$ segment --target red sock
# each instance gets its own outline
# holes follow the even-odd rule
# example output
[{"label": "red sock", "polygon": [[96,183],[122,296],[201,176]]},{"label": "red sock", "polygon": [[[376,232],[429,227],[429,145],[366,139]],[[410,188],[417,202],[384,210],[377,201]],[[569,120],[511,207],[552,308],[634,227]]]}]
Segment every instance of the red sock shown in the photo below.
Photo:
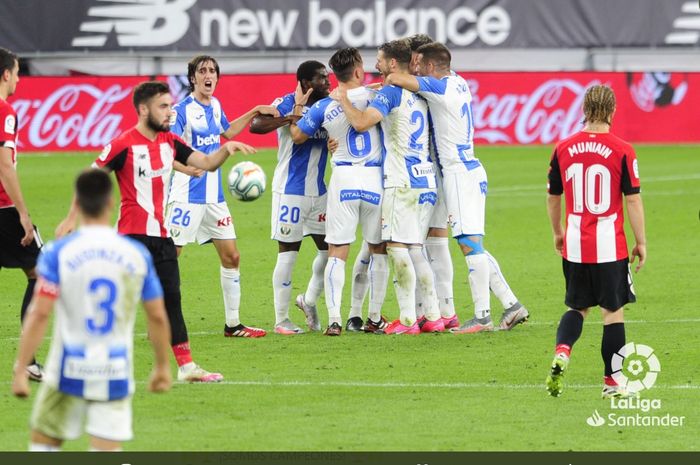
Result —
[{"label": "red sock", "polygon": [[604,376],[604,382],[606,386],[616,386],[618,385],[616,381],[614,380],[612,376]]},{"label": "red sock", "polygon": [[189,342],[184,342],[184,343],[173,345],[172,349],[179,367],[184,365],[193,361],[189,344]]},{"label": "red sock", "polygon": [[570,346],[566,344],[558,344],[555,349],[555,353],[556,355],[563,354],[567,356],[568,357],[570,357],[571,350],[571,346]]}]

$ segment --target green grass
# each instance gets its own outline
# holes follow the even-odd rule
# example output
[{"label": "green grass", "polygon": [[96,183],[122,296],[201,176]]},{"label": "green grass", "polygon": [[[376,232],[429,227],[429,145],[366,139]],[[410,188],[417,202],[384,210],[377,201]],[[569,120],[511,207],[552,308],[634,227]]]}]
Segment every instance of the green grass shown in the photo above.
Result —
[{"label": "green grass", "polygon": [[[206,368],[223,372],[228,385],[175,385],[169,394],[148,394],[144,384],[152,357],[144,332],[144,317],[138,316],[136,352],[137,393],[134,400],[135,440],[125,446],[129,450],[558,450],[697,450],[700,433],[700,346],[697,337],[700,321],[697,315],[700,236],[698,217],[700,147],[642,146],[638,148],[646,211],[649,259],[645,269],[634,278],[639,302],[627,308],[627,339],[654,347],[663,367],[656,386],[643,396],[662,400],[661,413],[686,416],[684,428],[589,427],[584,420],[596,410],[604,416],[611,412],[609,403],[599,399],[602,367],[599,350],[602,328],[599,313],[592,314],[573,353],[562,398],[548,398],[542,385],[551,359],[556,325],[564,307],[560,258],[555,255],[544,204],[549,147],[479,148],[490,178],[486,246],[497,259],[517,296],[531,310],[531,322],[511,332],[469,336],[445,334],[403,337],[345,334],[338,339],[312,334],[289,338],[272,334],[260,340],[225,339],[222,335],[223,313],[216,253],[211,246],[188,245],[181,259],[183,304],[196,360]],[[270,280],[278,246],[269,239],[270,194],[259,200],[248,204],[230,201],[242,256],[242,321],[271,330],[274,320]],[[17,269],[0,271],[0,349],[5,355],[0,363],[0,450],[25,450],[31,401],[15,400],[9,393],[10,373],[17,346],[19,304],[24,291],[24,277]],[[32,217],[48,240],[68,207],[72,179],[78,170],[88,165],[95,154],[23,155],[19,162],[20,177]],[[464,260],[452,243],[458,315],[469,318],[472,310]],[[305,289],[315,248],[310,241],[304,243],[294,275],[294,295]],[[255,157],[271,177],[275,160],[274,151],[263,151]],[[393,291],[389,289],[385,306],[387,317],[398,315]],[[68,444],[67,449],[86,449],[86,439]],[[350,285],[346,284],[343,313],[347,315]],[[493,299],[494,316],[500,315],[500,305]],[[302,323],[301,313],[291,308],[297,323]],[[325,305],[320,303],[321,317],[325,325]],[[349,280],[353,255],[346,271]],[[44,358],[49,340],[41,349]]]}]

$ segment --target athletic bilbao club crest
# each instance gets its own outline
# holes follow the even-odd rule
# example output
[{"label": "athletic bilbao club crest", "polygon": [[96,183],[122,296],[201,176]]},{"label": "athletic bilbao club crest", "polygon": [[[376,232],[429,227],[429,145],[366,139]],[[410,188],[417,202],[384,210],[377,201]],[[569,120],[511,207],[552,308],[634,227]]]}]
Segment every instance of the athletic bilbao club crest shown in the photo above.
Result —
[{"label": "athletic bilbao club crest", "polygon": [[688,88],[687,76],[679,73],[657,72],[648,72],[644,73],[627,73],[627,83],[632,99],[639,108],[646,112],[650,112],[657,108],[680,104],[683,100],[687,92]]}]

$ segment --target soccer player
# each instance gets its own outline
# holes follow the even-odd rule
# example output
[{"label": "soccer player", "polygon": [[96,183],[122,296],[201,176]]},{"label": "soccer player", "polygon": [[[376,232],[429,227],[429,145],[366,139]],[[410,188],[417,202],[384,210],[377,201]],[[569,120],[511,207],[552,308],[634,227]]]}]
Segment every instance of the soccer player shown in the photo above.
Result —
[{"label": "soccer player", "polygon": [[[635,242],[632,252],[632,263],[638,257],[637,272],[644,266],[647,256],[643,206],[640,191],[640,181],[636,154],[631,145],[612,134],[610,130],[616,107],[615,96],[611,88],[603,85],[589,87],[584,96],[583,109],[585,126],[582,131],[558,143],[551,158],[549,174],[547,207],[553,233],[555,250],[562,258],[566,289],[565,303],[569,309],[563,314],[557,329],[555,355],[546,384],[547,391],[554,397],[561,395],[564,375],[570,360],[571,349],[582,333],[584,320],[592,306],[600,306],[603,319],[603,330],[601,350],[604,366],[603,398],[636,396],[619,385],[612,378],[612,356],[625,345],[625,335],[623,305],[636,301],[632,284],[627,243],[624,230],[623,196]],[[562,193],[566,204],[565,229],[562,228],[561,200]]]},{"label": "soccer player", "polygon": [[[429,155],[428,138],[428,109],[426,101],[414,93],[391,85],[382,88],[365,111],[355,109],[342,88],[331,95],[340,102],[344,113],[355,130],[362,132],[381,122],[386,150],[386,158],[384,162],[384,197],[382,201],[382,240],[386,241],[389,260],[393,268],[395,289],[401,317],[390,324],[384,331],[388,334],[417,334],[421,332],[441,332],[445,329],[439,312],[434,288],[433,273],[422,250],[433,208],[437,200],[435,170]],[[385,77],[391,73],[408,74],[411,61],[411,50],[406,40],[395,40],[382,45],[378,48],[376,69]],[[415,298],[417,285],[427,303],[426,321],[421,329],[418,324]]]},{"label": "soccer player", "polygon": [[[333,170],[328,190],[326,241],[329,245],[329,257],[324,274],[325,299],[329,314],[329,325],[324,334],[331,336],[341,335],[341,301],[345,278],[345,265],[350,245],[355,239],[355,234],[358,224],[362,225],[363,238],[368,242],[371,254],[370,267],[370,315],[366,325],[376,330],[386,327],[386,321],[381,315],[388,277],[388,260],[382,246],[381,233],[382,166],[384,151],[379,127],[374,126],[364,132],[357,131],[350,125],[339,104],[330,98],[325,98],[313,105],[297,123],[290,126],[291,138],[297,145],[304,142],[322,128],[326,129],[328,136],[338,141],[338,148],[333,152],[332,161]],[[344,48],[337,51],[329,60],[329,64],[339,82],[339,87],[347,91],[348,98],[360,109],[364,110],[373,98],[374,92],[362,86],[364,75],[362,59],[356,48]],[[294,115],[301,115],[303,106],[307,97],[298,85],[295,95]]]},{"label": "soccer player", "polygon": [[[478,159],[474,156],[473,135],[474,130],[471,106],[471,95],[466,81],[450,70],[451,54],[443,44],[436,42],[419,47],[418,70],[420,77],[394,72],[385,79],[385,84],[394,84],[418,93],[428,101],[431,116],[437,161],[442,169],[445,202],[450,226],[465,258],[469,272],[469,279],[476,316],[451,331],[457,333],[473,333],[494,330],[494,325],[491,319],[489,286],[491,267],[488,260],[495,260],[486,253],[483,243],[487,183],[486,172]],[[526,320],[528,315],[527,310],[521,304],[513,304],[502,316],[500,326],[506,330]]]},{"label": "soccer player", "polygon": [[[275,313],[275,332],[284,335],[300,334],[305,332],[289,318],[289,305],[292,288],[292,273],[304,236],[311,236],[318,250],[312,265],[312,275],[305,293],[296,296],[296,305],[305,313],[307,326],[312,331],[320,330],[316,303],[323,290],[324,271],[328,258],[328,246],[325,241],[325,229],[327,196],[324,178],[328,155],[327,132],[323,129],[316,132],[302,144],[296,144],[292,141],[289,124],[300,119],[292,113],[295,107],[294,91],[274,100],[273,104],[282,116],[276,118],[262,114],[253,119],[250,130],[254,133],[264,134],[276,129],[278,136],[278,160],[272,183],[271,237],[278,242],[278,255],[272,278]],[[303,116],[316,101],[328,97],[330,84],[327,69],[321,62],[311,60],[301,63],[297,69],[296,77],[303,94],[310,93],[307,100],[300,108]]]},{"label": "soccer player", "polygon": [[[25,319],[27,310],[36,282],[36,263],[42,244],[38,231],[32,222],[25,204],[16,170],[17,158],[17,139],[18,127],[17,116],[13,108],[6,100],[14,94],[19,80],[19,59],[13,52],[0,47],[0,268],[21,268],[27,277],[27,284],[21,306],[21,322]],[[25,368],[33,381],[42,381],[43,369],[33,357]]]},{"label": "soccer player", "polygon": [[[156,274],[151,256],[142,244],[119,235],[110,225],[114,203],[111,178],[102,170],[90,169],[79,175],[75,184],[77,206],[82,225],[78,231],[46,246],[41,253],[38,266],[39,279],[19,345],[18,367],[25,366],[41,343],[53,309],[56,313],[54,331],[46,369],[45,381],[40,387],[31,418],[30,451],[57,451],[64,441],[78,438],[82,432],[84,422],[92,450],[115,451],[121,449],[121,442],[132,439],[132,416],[131,399],[134,392],[133,334],[138,302],[142,301],[147,317],[149,338],[155,353],[155,365],[149,383],[149,391],[160,392],[168,390],[171,383],[168,355],[169,328],[163,300],[163,290]],[[23,369],[15,368],[12,389],[16,396],[23,398],[29,395],[27,375]]]},{"label": "soccer player", "polygon": [[[221,169],[209,173],[193,167],[185,167],[175,161],[176,169],[183,169],[173,173],[169,190],[166,224],[173,239],[179,257],[183,247],[187,244],[196,241],[200,244],[212,242],[220,260],[220,282],[223,295],[225,314],[224,337],[263,337],[267,333],[263,329],[245,326],[240,321],[239,312],[241,296],[239,263],[240,254],[237,248],[235,230],[222,188]],[[255,116],[262,113],[276,115],[276,110],[269,106],[258,105],[229,124],[219,100],[214,95],[220,75],[220,67],[212,56],[201,55],[193,58],[188,64],[188,78],[191,94],[175,105],[170,127],[171,132],[181,137],[191,147],[206,154],[211,154],[220,148],[220,135],[230,139],[239,134]]]},{"label": "soccer player", "polygon": [[[142,82],[134,88],[133,102],[138,114],[138,122],[135,127],[123,133],[107,145],[93,165],[115,172],[121,194],[121,208],[117,227],[120,234],[127,235],[144,244],[153,256],[156,271],[163,287],[165,304],[171,327],[171,344],[178,366],[178,380],[193,382],[217,382],[223,379],[222,374],[209,372],[200,367],[193,361],[181,306],[180,279],[176,249],[163,220],[168,190],[166,186],[176,159],[182,164],[209,171],[215,171],[233,152],[254,153],[254,148],[235,141],[226,142],[219,150],[207,155],[193,149],[183,142],[181,138],[169,131],[173,100],[167,84],[159,81]],[[72,206],[68,216],[57,228],[56,235],[60,237],[75,227],[77,210]]]}]

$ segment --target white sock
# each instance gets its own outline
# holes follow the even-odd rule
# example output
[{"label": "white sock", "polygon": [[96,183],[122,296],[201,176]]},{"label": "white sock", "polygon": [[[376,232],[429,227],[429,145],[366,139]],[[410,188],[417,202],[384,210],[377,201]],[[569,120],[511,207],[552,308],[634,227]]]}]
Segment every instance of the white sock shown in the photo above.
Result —
[{"label": "white sock", "polygon": [[315,306],[319,297],[323,291],[324,275],[326,264],[328,260],[328,250],[319,250],[312,264],[312,275],[307,287],[304,297],[304,300],[307,305]]},{"label": "white sock", "polygon": [[329,326],[332,322],[341,324],[341,305],[345,274],[345,261],[335,257],[329,257],[325,268],[324,277],[325,299],[329,316]]},{"label": "white sock", "polygon": [[393,247],[387,247],[387,252],[392,266],[394,287],[396,294],[400,312],[400,320],[403,325],[408,326],[412,326],[416,321],[415,297],[416,281],[416,273],[407,248]]},{"label": "white sock", "polygon": [[292,273],[298,254],[297,250],[278,253],[277,260],[272,276],[273,296],[276,320],[275,325],[289,318],[289,306],[292,290]]},{"label": "white sock", "polygon": [[371,254],[368,272],[369,276],[370,299],[369,306],[369,317],[372,321],[377,322],[381,320],[381,309],[384,302],[389,273],[388,264],[388,256],[381,254]]},{"label": "white sock", "polygon": [[437,295],[440,313],[443,318],[452,318],[455,314],[453,290],[453,279],[454,271],[450,254],[449,247],[448,238],[444,237],[428,237],[425,242],[424,246],[434,275],[435,289]]},{"label": "white sock", "polygon": [[504,309],[510,308],[518,302],[516,297],[510,288],[501,271],[497,261],[487,250],[485,254],[488,260],[490,273],[489,278],[489,284],[491,290],[501,303]]},{"label": "white sock", "polygon": [[32,441],[29,444],[28,452],[60,452],[60,446],[55,446],[47,444],[37,443]]},{"label": "white sock", "polygon": [[368,268],[370,260],[370,256],[367,243],[363,241],[361,248],[355,260],[352,273],[351,296],[351,304],[349,318],[358,317],[362,318],[362,310],[363,304],[369,289]]},{"label": "white sock", "polygon": [[224,301],[226,325],[230,327],[234,327],[240,324],[239,315],[239,311],[241,295],[240,282],[240,274],[238,269],[229,269],[222,266],[220,269],[220,278]]},{"label": "white sock", "polygon": [[485,318],[490,316],[489,270],[488,260],[485,254],[482,253],[465,256],[469,271],[469,280],[474,308],[476,318]]},{"label": "white sock", "polygon": [[420,296],[421,301],[416,300],[416,307],[417,319],[424,315],[429,321],[437,321],[441,316],[438,305],[433,272],[422,247],[410,247],[409,252],[416,275],[416,296]]}]

